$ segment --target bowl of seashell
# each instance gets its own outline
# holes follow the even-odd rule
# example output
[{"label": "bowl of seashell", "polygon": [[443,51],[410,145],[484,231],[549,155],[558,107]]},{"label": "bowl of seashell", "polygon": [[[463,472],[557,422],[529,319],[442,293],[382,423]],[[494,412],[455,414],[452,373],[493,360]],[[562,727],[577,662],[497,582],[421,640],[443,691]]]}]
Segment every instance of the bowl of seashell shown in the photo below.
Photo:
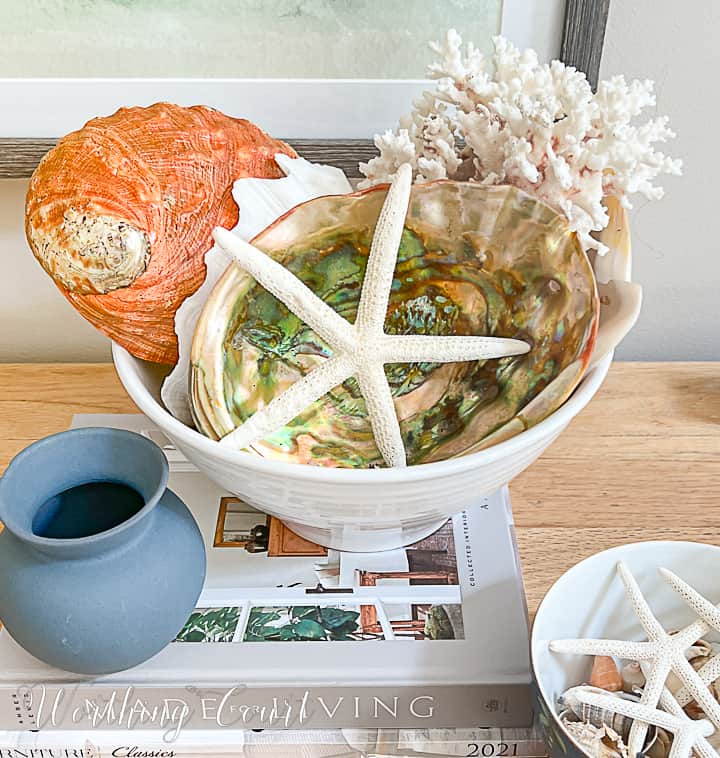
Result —
[{"label": "bowl of seashell", "polygon": [[705,758],[716,757],[720,734],[720,691],[716,685],[720,669],[720,612],[715,605],[720,601],[720,547],[681,541],[631,543],[596,554],[572,567],[552,586],[539,607],[532,630],[531,657],[540,715],[551,756],[589,756],[593,758],[628,758],[642,754],[652,758],[689,757],[693,752]]},{"label": "bowl of seashell", "polygon": [[[296,206],[247,242],[222,228],[214,231],[216,245],[231,261],[207,297],[193,326],[186,385],[173,398],[170,378],[116,344],[112,352],[119,377],[136,404],[212,480],[262,510],[283,520],[293,531],[314,542],[334,548],[358,551],[393,549],[416,541],[438,529],[446,519],[506,483],[532,463],[594,395],[608,370],[610,355],[595,355],[600,307],[594,271],[561,215],[518,189],[449,181],[412,185],[409,166],[401,167],[391,185],[346,194],[321,196]],[[168,410],[186,388],[191,424],[185,424]]]},{"label": "bowl of seashell", "polygon": [[441,60],[430,67],[437,83],[398,130],[376,137],[379,154],[358,169],[366,178],[355,188],[337,167],[310,163],[255,125],[204,106],[186,108],[168,103],[121,109],[66,136],[42,159],[31,180],[26,203],[26,232],[31,251],[64,295],[85,318],[111,339],[117,373],[136,405],[210,478],[316,543],[346,550],[382,550],[407,545],[433,532],[449,517],[508,482],[536,459],[595,394],[607,373],[613,350],[636,321],[642,290],[632,280],[627,208],[633,191],[659,198],[658,174],[680,172],[680,164],[654,148],[672,135],[664,118],[633,125],[637,113],[654,104],[651,84],[615,78],[593,90],[583,74],[560,63],[542,64],[531,50],[522,53],[498,37],[492,65],[451,31],[434,49]]}]

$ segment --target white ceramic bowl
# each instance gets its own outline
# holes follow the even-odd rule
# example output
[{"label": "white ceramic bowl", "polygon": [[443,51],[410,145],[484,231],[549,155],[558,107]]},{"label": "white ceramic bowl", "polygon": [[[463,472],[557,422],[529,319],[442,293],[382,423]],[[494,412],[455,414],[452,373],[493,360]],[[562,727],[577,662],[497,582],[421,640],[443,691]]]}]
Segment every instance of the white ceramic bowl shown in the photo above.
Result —
[{"label": "white ceramic bowl", "polygon": [[372,551],[398,548],[419,540],[436,530],[452,515],[472,505],[482,495],[492,493],[526,468],[553,442],[570,421],[592,398],[606,376],[612,357],[608,356],[586,375],[574,394],[559,410],[531,429],[481,452],[440,462],[412,466],[402,469],[348,469],[326,468],[280,462],[225,448],[175,419],[160,402],[160,387],[164,375],[162,367],[135,358],[122,348],[113,344],[113,357],[118,375],[133,401],[203,473],[222,487],[242,497],[253,506],[279,518],[298,534],[318,544],[349,551]]},{"label": "white ceramic bowl", "polygon": [[[616,572],[617,563],[623,561],[634,575],[653,612],[668,630],[681,629],[697,618],[660,576],[657,571],[658,566],[670,569],[713,602],[720,602],[720,547],[690,542],[668,541],[654,541],[624,545],[594,555],[571,568],[551,588],[538,609],[531,636],[531,657],[542,722],[545,728],[548,746],[553,756],[568,758],[586,755],[564,729],[557,717],[555,705],[559,696],[570,687],[587,682],[592,661],[588,656],[556,654],[549,650],[549,642],[555,639],[584,637],[635,640],[647,639],[626,597],[622,583]],[[717,641],[717,634],[713,633],[710,638]]]}]

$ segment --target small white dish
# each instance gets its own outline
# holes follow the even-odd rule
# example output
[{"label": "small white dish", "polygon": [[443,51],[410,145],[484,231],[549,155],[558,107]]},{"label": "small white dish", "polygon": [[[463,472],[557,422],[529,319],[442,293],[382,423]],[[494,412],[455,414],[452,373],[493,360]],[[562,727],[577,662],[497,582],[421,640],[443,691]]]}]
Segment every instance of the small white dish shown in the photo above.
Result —
[{"label": "small white dish", "polygon": [[551,587],[537,611],[531,637],[531,658],[541,721],[551,756],[569,758],[587,756],[562,726],[557,714],[557,698],[569,688],[587,682],[592,662],[591,656],[557,654],[549,650],[549,642],[556,639],[581,638],[602,638],[639,641],[647,639],[626,595],[616,569],[618,562],[624,562],[637,581],[654,614],[667,630],[680,629],[694,621],[697,617],[663,579],[657,571],[659,566],[669,569],[713,602],[720,602],[720,547],[699,543],[676,541],[652,541],[627,544],[598,553],[572,567]]}]

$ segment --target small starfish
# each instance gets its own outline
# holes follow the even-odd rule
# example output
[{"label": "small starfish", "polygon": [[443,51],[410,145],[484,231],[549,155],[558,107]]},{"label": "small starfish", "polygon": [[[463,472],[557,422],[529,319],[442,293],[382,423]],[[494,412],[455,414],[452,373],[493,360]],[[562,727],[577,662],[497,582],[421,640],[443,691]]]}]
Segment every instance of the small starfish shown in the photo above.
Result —
[{"label": "small starfish", "polygon": [[[551,641],[550,648],[553,652],[593,655],[605,655],[630,660],[649,663],[640,704],[655,709],[663,693],[668,674],[673,671],[716,728],[720,728],[720,705],[685,657],[685,651],[707,632],[707,625],[699,619],[680,631],[672,634],[668,633],[653,614],[636,581],[625,564],[621,562],[617,564],[617,570],[636,614],[649,639],[645,642],[580,639]],[[641,751],[647,735],[648,722],[634,721],[628,740],[628,748],[633,755]]]},{"label": "small starfish", "polygon": [[408,163],[398,169],[379,216],[372,241],[355,322],[351,324],[324,302],[291,272],[256,248],[222,228],[216,228],[213,235],[218,245],[233,256],[239,265],[310,327],[332,348],[333,355],[263,407],[221,440],[221,444],[241,449],[253,444],[290,422],[309,405],[352,376],[356,377],[367,408],[368,415],[378,449],[389,466],[406,466],[406,454],[389,384],[383,368],[386,363],[430,362],[435,363],[471,361],[518,355],[528,352],[530,346],[521,340],[475,336],[385,335],[384,326],[396,262],[410,197],[413,174]]},{"label": "small starfish", "polygon": [[[705,724],[702,733],[698,735],[695,742],[684,745],[678,744],[676,754],[672,753],[672,747],[670,754],[674,758],[679,755],[687,755],[693,750],[702,758],[718,758],[718,754],[707,738],[714,733],[714,727],[707,719],[697,720],[691,719],[668,689],[664,688],[660,701],[661,707],[668,713],[685,722],[687,726],[693,726],[701,723]],[[674,742],[681,742],[680,736],[676,733]],[[708,733],[708,725],[712,731]]]},{"label": "small starfish", "polygon": [[[659,572],[672,588],[700,618],[705,627],[701,636],[705,635],[712,629],[720,632],[720,608],[714,605],[675,574],[667,569],[660,568]],[[707,686],[711,684],[720,677],[720,655],[715,655],[698,671],[698,675]],[[676,693],[675,697],[681,706],[685,706],[693,700],[693,696],[685,686]]]},{"label": "small starfish", "polygon": [[[666,711],[620,698],[591,691],[581,691],[576,694],[579,701],[588,705],[633,719],[633,727],[638,724],[644,724],[646,733],[649,725],[655,725],[672,733],[674,738],[668,758],[689,758],[694,750],[703,758],[718,758],[718,755],[706,738],[714,733],[714,727],[707,719],[691,720],[666,689],[661,694],[661,702]],[[634,749],[629,743],[628,748],[630,755],[636,755],[641,751]]]}]

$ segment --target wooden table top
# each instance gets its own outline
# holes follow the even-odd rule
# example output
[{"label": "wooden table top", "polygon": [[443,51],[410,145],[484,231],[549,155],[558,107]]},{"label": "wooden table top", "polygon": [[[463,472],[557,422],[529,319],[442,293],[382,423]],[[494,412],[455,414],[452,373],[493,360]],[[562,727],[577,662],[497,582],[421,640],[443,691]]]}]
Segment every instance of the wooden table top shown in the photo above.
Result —
[{"label": "wooden table top", "polygon": [[[544,594],[559,575],[576,562],[601,549],[636,540],[685,539],[720,544],[720,363],[615,363],[601,391],[547,452],[510,485],[530,610],[533,614]],[[109,364],[0,364],[0,470],[4,470],[13,455],[36,439],[67,428],[74,413],[128,413],[137,412]]]}]

